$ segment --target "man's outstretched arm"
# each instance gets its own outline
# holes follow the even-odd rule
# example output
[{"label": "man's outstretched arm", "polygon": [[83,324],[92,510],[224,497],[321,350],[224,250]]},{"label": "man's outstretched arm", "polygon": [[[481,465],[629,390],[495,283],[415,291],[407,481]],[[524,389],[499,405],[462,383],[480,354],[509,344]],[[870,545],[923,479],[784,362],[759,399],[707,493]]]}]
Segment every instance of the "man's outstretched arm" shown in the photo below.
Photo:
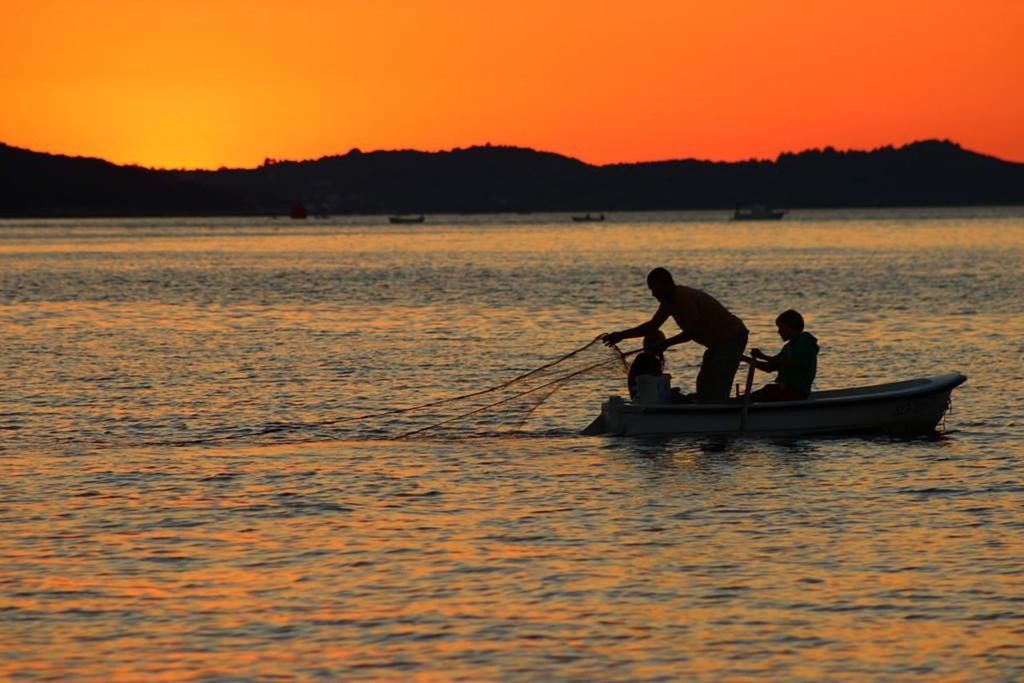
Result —
[{"label": "man's outstretched arm", "polygon": [[678,344],[688,342],[693,339],[693,335],[689,331],[684,331],[665,340],[663,347],[665,349]]},{"label": "man's outstretched arm", "polygon": [[605,344],[609,346],[616,344],[625,339],[642,337],[651,332],[658,330],[667,319],[668,315],[660,307],[653,317],[648,321],[635,327],[616,332],[607,333],[601,337]]}]

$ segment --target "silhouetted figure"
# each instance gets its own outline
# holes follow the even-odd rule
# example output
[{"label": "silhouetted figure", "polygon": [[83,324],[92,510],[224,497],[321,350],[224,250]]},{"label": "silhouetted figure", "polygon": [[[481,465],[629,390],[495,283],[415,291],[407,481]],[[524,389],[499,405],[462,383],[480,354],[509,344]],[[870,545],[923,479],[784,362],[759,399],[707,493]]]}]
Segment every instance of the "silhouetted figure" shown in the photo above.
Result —
[{"label": "silhouetted figure", "polygon": [[663,268],[656,268],[647,275],[647,285],[660,305],[651,320],[636,327],[604,335],[605,344],[612,345],[624,339],[644,336],[660,328],[671,315],[682,332],[667,339],[657,350],[663,351],[671,346],[692,340],[706,347],[696,382],[698,403],[726,402],[748,338],[748,331],[741,319],[734,315],[712,296],[704,291],[676,284],[668,271]]},{"label": "silhouetted figure", "polygon": [[816,374],[819,346],[815,337],[804,330],[805,324],[802,315],[797,311],[790,309],[780,314],[776,320],[779,335],[786,343],[777,355],[769,356],[757,348],[752,349],[751,355],[754,359],[755,367],[766,372],[778,372],[776,380],[751,394],[751,400],[760,402],[802,400],[808,398]]},{"label": "silhouetted figure", "polygon": [[305,206],[302,202],[294,202],[290,208],[290,217],[293,219],[303,219],[307,218],[307,210]]},{"label": "silhouetted figure", "polygon": [[664,363],[664,357],[663,352],[665,340],[665,335],[659,330],[655,330],[644,336],[643,349],[634,359],[629,368],[627,383],[631,398],[636,398],[637,386],[637,377],[641,375],[663,375]]}]

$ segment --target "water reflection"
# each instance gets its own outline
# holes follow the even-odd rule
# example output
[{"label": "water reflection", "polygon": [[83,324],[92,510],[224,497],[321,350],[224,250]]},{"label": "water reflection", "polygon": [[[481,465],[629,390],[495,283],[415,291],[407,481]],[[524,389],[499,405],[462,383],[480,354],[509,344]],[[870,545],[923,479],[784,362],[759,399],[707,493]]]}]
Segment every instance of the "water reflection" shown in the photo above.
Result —
[{"label": "water reflection", "polygon": [[[4,635],[0,678],[118,679],[315,678],[556,678],[636,680],[758,678],[777,680],[1010,679],[1021,678],[1021,483],[1018,475],[1024,420],[1017,397],[1024,377],[1011,359],[1024,336],[1023,223],[1019,214],[954,212],[922,218],[865,214],[810,216],[776,229],[647,216],[644,231],[625,223],[580,227],[549,223],[432,225],[422,231],[361,224],[332,224],[277,232],[261,224],[74,223],[0,228],[0,320],[3,326],[0,465],[0,626]],[[596,439],[574,436],[622,381],[605,378],[559,393],[517,433],[470,432],[393,442],[388,421],[343,427],[332,420],[468,391],[523,372],[650,306],[638,284],[667,249],[676,250],[691,282],[713,290],[748,320],[754,339],[772,339],[774,314],[796,301],[822,336],[820,380],[827,387],[957,369],[969,375],[944,436],[928,439]],[[682,348],[668,356],[669,371],[683,382],[699,356]]]}]

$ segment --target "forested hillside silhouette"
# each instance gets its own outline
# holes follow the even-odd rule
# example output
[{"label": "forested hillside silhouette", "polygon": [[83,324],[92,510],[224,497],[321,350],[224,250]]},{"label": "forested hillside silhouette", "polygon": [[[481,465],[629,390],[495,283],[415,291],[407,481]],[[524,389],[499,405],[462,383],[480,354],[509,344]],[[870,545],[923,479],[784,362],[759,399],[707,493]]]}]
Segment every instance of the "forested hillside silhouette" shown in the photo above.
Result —
[{"label": "forested hillside silhouette", "polygon": [[557,154],[522,148],[487,145],[441,152],[399,151],[351,152],[307,161],[267,161],[256,169],[160,170],[116,165],[102,160],[40,153],[0,144],[0,216],[67,216],[284,215],[295,202],[302,202],[313,214],[544,211],[607,211],[671,209],[730,209],[741,204],[759,203],[782,208],[921,206],[1024,204],[1024,166],[966,150],[953,142],[932,140],[866,151],[814,150],[783,154],[773,161],[713,162],[692,159],[597,166]]}]

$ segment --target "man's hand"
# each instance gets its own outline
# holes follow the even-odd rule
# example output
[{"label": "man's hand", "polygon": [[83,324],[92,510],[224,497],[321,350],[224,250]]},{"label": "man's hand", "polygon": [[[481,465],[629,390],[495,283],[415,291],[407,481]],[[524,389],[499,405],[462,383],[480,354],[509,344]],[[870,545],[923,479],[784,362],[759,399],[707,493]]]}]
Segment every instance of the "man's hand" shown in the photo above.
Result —
[{"label": "man's hand", "polygon": [[750,354],[754,359],[768,360],[769,356],[767,355],[758,348],[752,348]]},{"label": "man's hand", "polygon": [[604,344],[609,347],[613,346],[617,344],[622,341],[624,337],[618,332],[604,333],[601,338]]}]

